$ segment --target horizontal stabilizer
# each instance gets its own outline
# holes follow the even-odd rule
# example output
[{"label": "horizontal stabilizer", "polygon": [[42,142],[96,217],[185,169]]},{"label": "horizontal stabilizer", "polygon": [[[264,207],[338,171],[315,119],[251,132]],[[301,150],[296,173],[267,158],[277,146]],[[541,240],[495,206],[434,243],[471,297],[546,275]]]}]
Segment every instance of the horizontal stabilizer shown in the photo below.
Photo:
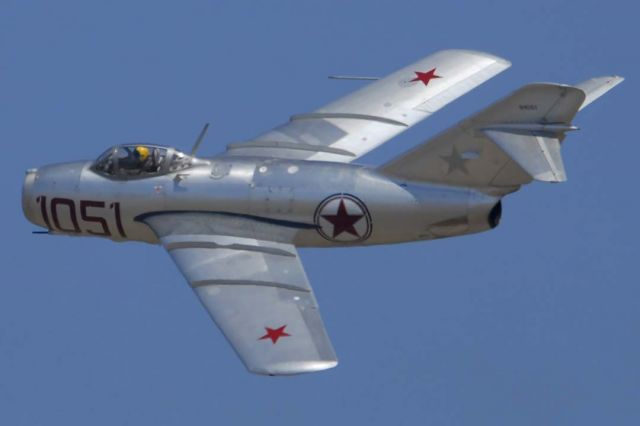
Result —
[{"label": "horizontal stabilizer", "polygon": [[606,76],[602,77],[598,77],[587,80],[575,86],[585,92],[586,97],[579,110],[581,110],[594,101],[622,82],[625,78],[618,76]]}]

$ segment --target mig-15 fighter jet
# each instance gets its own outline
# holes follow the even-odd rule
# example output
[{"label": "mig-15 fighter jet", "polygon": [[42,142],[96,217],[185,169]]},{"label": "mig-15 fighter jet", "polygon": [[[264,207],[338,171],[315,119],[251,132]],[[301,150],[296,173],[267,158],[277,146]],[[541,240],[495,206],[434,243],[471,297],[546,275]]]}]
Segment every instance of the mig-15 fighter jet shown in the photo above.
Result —
[{"label": "mig-15 fighter jet", "polygon": [[510,62],[490,54],[463,50],[444,50],[431,55],[330,104],[315,111],[293,115],[289,121],[249,141],[229,144],[224,152],[211,158],[196,157],[206,126],[189,154],[172,147],[144,144],[116,145],[94,160],[50,165],[26,171],[22,202],[25,217],[51,234],[106,237],[118,241],[139,241],[162,245],[250,372],[273,376],[317,371],[337,366],[337,358],[324,326],[314,294],[298,256],[297,247],[343,247],[437,239],[480,232],[497,227],[501,216],[501,199],[531,181],[560,182],[567,180],[560,150],[566,134],[577,129],[572,122],[577,112],[624,80],[617,76],[595,78],[573,86],[553,83],[534,83],[523,87],[413,149],[375,168],[354,164],[356,160],[510,66]]}]

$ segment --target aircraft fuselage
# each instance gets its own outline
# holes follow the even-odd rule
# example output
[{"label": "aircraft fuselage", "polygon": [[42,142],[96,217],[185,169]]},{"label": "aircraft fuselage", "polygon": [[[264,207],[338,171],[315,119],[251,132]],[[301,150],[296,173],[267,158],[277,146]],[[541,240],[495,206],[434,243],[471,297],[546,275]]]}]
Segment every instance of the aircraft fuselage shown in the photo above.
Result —
[{"label": "aircraft fuselage", "polygon": [[198,165],[181,172],[137,179],[119,180],[103,176],[92,169],[92,161],[50,165],[28,171],[23,190],[23,210],[30,221],[54,234],[106,237],[116,241],[140,241],[157,244],[159,239],[141,219],[147,214],[160,212],[212,212],[230,220],[246,218],[276,225],[294,231],[294,243],[300,247],[316,247],[397,243],[446,237],[486,231],[497,225],[500,214],[499,199],[469,188],[397,181],[381,174],[372,168],[351,164],[255,158],[224,157],[204,160]]}]

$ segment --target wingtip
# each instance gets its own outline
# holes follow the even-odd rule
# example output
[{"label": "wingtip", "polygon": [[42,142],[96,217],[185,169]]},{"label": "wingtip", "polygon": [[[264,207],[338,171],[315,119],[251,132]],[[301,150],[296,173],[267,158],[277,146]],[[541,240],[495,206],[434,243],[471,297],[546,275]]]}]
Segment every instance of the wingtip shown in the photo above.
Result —
[{"label": "wingtip", "polygon": [[316,372],[336,367],[338,364],[338,360],[317,360],[315,361],[298,361],[278,363],[259,367],[248,367],[249,371],[254,374],[271,376],[292,375]]},{"label": "wingtip", "polygon": [[501,65],[506,69],[512,65],[511,61],[504,58],[488,52],[476,50],[468,49],[460,49],[455,48],[451,49],[447,49],[442,52],[449,52],[453,53],[455,52],[459,53],[463,53],[475,56],[482,57],[493,60],[497,63]]}]

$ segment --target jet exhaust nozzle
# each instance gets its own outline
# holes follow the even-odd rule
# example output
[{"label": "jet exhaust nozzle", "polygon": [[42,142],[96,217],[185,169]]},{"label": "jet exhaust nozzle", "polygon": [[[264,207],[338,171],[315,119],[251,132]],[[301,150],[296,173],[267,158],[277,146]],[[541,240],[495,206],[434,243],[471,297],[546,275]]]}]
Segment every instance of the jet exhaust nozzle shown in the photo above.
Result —
[{"label": "jet exhaust nozzle", "polygon": [[489,213],[488,219],[490,227],[492,229],[498,226],[500,222],[502,214],[502,206],[501,201],[498,201],[494,206]]}]

